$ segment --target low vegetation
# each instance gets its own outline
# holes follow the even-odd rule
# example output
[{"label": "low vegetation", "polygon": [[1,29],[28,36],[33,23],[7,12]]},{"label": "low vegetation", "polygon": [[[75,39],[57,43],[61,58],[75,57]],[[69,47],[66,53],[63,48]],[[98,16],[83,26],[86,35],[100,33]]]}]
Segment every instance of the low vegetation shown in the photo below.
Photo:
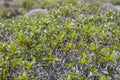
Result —
[{"label": "low vegetation", "polygon": [[73,6],[72,4],[68,4],[68,5],[63,6],[56,10],[52,9],[50,10],[49,14],[43,16],[40,14],[35,18],[31,18],[21,17],[18,19],[14,18],[6,20],[1,21],[0,24],[0,79],[2,80],[6,79],[19,80],[87,80],[119,80],[120,78],[120,44],[119,46],[120,40],[120,12],[117,10],[112,9],[107,11],[103,13],[98,12],[93,10],[94,7],[97,11],[97,8],[93,6],[93,8],[89,9],[92,11],[88,11],[88,6],[80,7]]},{"label": "low vegetation", "polygon": [[119,5],[120,4],[120,0],[108,0],[113,4]]}]

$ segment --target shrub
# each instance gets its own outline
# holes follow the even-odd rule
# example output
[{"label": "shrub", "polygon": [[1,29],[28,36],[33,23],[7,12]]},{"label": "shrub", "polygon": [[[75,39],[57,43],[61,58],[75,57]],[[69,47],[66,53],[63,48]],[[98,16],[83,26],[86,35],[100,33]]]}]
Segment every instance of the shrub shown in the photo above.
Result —
[{"label": "shrub", "polygon": [[34,1],[32,0],[21,0],[17,2],[17,6],[24,7],[27,11],[32,9],[34,5]]},{"label": "shrub", "polygon": [[120,0],[109,0],[112,4],[116,4],[119,5],[120,4]]},{"label": "shrub", "polygon": [[79,3],[78,0],[41,0],[40,7],[43,8],[48,8],[49,9],[54,8],[58,8],[62,6],[64,6],[68,4],[74,4],[75,5]]},{"label": "shrub", "polygon": [[75,80],[80,79],[78,80],[94,79],[107,80],[120,78],[119,64],[120,56],[119,52],[120,48],[119,43],[120,36],[119,35],[120,31],[119,22],[120,22],[119,18],[120,14],[118,11],[114,10],[107,11],[106,13],[102,14],[96,14],[92,16],[89,16],[83,13],[85,12],[71,5],[67,6],[61,7],[61,8],[56,11],[57,10],[51,10],[51,12],[47,15],[43,17],[31,18],[26,18],[22,17],[19,19],[15,19],[15,18],[3,21],[0,24],[0,77],[2,80],[11,78],[14,80],[57,80],[55,79],[62,80]]}]

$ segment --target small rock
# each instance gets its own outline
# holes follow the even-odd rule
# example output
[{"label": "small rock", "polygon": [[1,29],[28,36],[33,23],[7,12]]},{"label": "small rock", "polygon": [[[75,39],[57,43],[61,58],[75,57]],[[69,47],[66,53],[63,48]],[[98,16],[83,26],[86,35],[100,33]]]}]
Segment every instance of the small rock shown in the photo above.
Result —
[{"label": "small rock", "polygon": [[100,8],[100,12],[106,12],[106,11],[111,9],[115,9],[115,7],[110,3],[104,3]]},{"label": "small rock", "polygon": [[34,9],[25,14],[25,17],[35,17],[37,13],[46,14],[48,13],[48,10],[46,9]]},{"label": "small rock", "polygon": [[100,8],[100,12],[106,12],[106,11],[111,9],[115,9],[120,11],[120,6],[118,5],[114,5],[110,3],[103,3],[103,4]]},{"label": "small rock", "polygon": [[120,10],[120,5],[114,5],[117,10]]}]

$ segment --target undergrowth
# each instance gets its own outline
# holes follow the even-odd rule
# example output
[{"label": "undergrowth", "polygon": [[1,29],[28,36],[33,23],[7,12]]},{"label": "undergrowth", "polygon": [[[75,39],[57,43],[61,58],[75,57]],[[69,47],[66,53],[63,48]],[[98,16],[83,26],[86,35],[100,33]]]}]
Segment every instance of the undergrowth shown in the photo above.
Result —
[{"label": "undergrowth", "polygon": [[[115,79],[114,75],[115,76],[119,76],[118,78],[120,78],[120,74],[119,69],[118,71],[117,65],[119,65],[120,55],[120,44],[119,46],[120,40],[120,17],[119,19],[120,14],[119,12],[115,10],[111,10],[104,13],[105,14],[99,13],[93,15],[89,15],[85,14],[85,11],[78,8],[71,6],[73,5],[69,5],[67,6],[61,7],[60,9],[56,10],[51,10],[50,13],[42,17],[40,15],[35,18],[28,18],[22,17],[19,19],[14,18],[12,19],[5,20],[0,23],[0,79],[2,80],[6,79],[21,80],[62,80],[60,79],[67,80],[83,80],[90,79],[95,80],[97,79],[102,80],[106,80]],[[42,68],[44,74],[42,74],[42,71],[36,71],[37,68]],[[104,73],[103,69],[106,69],[107,73]]]}]

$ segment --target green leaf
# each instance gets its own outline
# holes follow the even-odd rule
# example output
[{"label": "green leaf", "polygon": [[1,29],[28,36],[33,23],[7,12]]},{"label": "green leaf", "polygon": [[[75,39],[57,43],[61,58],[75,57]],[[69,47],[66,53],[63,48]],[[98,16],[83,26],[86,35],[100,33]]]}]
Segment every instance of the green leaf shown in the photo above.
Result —
[{"label": "green leaf", "polygon": [[109,80],[106,76],[100,75],[99,74],[99,79],[102,80]]}]

